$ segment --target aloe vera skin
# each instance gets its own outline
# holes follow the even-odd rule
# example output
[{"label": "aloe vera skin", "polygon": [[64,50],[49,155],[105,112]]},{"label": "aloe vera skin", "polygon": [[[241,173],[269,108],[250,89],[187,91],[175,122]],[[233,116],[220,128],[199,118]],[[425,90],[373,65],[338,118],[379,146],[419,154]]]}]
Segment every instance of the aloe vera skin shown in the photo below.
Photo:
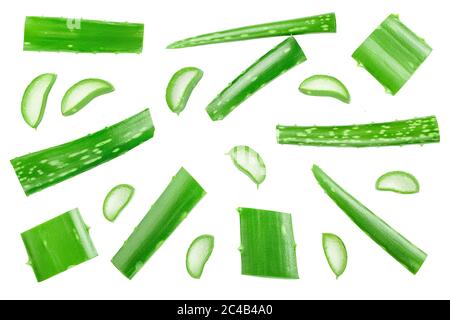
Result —
[{"label": "aloe vera skin", "polygon": [[418,248],[383,221],[335,182],[323,171],[318,166],[314,166],[312,170],[317,181],[327,194],[358,227],[395,259],[413,274],[417,274],[428,255]]},{"label": "aloe vera skin", "polygon": [[223,120],[229,114],[237,107],[252,95],[270,82],[290,69],[305,61],[306,57],[296,40],[292,36],[277,46],[261,58],[254,64],[244,72],[236,79],[209,104],[206,110],[213,121]]},{"label": "aloe vera skin", "polygon": [[180,70],[175,73],[171,79],[168,85],[166,92],[166,101],[171,111],[178,115],[184,110],[193,91],[203,77],[203,71],[197,68],[193,67],[188,67]]},{"label": "aloe vera skin", "polygon": [[381,123],[346,126],[327,126],[323,127],[315,126],[299,127],[301,126],[277,126],[277,139],[279,144],[284,144],[304,146],[335,147],[354,147],[358,148],[412,145],[416,144],[421,145],[440,142],[440,135],[438,123],[436,117],[430,116],[431,117],[418,118],[409,120]]},{"label": "aloe vera skin", "polygon": [[27,196],[43,190],[91,169],[95,167],[118,157],[152,138],[155,130],[149,110],[147,109],[119,123],[77,140],[58,146],[13,159],[11,163],[24,190]]},{"label": "aloe vera skin", "polygon": [[131,280],[140,270],[144,265],[163,244],[206,194],[204,190],[196,180],[182,167],[147,214],[112,260],[113,265],[126,277]]},{"label": "aloe vera skin", "polygon": [[144,24],[110,22],[90,20],[61,18],[41,17],[27,17],[25,23],[24,46],[24,51],[70,52],[75,53],[141,53],[143,49]]},{"label": "aloe vera skin", "polygon": [[221,43],[247,40],[271,37],[286,36],[320,33],[336,33],[336,18],[334,13],[326,14],[284,21],[275,22],[243,27],[224,31],[206,34],[178,41],[168,46],[168,49],[175,49]]}]

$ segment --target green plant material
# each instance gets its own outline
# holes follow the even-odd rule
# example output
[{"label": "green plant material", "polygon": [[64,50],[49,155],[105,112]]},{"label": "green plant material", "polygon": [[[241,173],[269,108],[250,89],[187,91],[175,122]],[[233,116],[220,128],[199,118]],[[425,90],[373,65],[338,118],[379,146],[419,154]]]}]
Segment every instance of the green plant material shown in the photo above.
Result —
[{"label": "green plant material", "polygon": [[203,71],[197,68],[192,67],[188,67],[180,70],[174,74],[169,83],[166,92],[166,101],[171,111],[179,115],[185,108],[192,93],[195,88],[203,76]]},{"label": "green plant material", "polygon": [[344,242],[337,236],[333,234],[323,234],[322,241],[324,252],[328,263],[334,274],[336,275],[337,279],[345,272],[347,265],[347,257],[348,257],[346,248]]},{"label": "green plant material", "polygon": [[89,229],[83,221],[78,209],[74,209],[21,234],[21,236],[27,251],[29,258],[29,265],[32,267],[38,282],[42,282],[75,266],[97,257],[97,252],[91,239],[89,233]]},{"label": "green plant material", "polygon": [[339,100],[345,103],[349,104],[351,101],[351,97],[349,92],[345,85],[341,81],[334,77],[326,75],[314,75],[301,83],[299,90],[303,93],[307,95],[314,96],[331,97]]},{"label": "green plant material", "polygon": [[370,147],[376,147],[397,146],[417,144],[421,145],[440,142],[440,135],[438,123],[435,116],[426,117],[400,121],[347,126],[308,126],[304,127],[296,126],[277,126],[277,139],[279,144],[285,144],[305,146],[340,147],[355,147],[359,148]]},{"label": "green plant material", "polygon": [[79,19],[40,17],[26,17],[24,37],[24,51],[38,51],[61,52],[86,53],[141,53],[143,48],[144,24],[123,23],[99,21]]},{"label": "green plant material", "polygon": [[42,74],[36,78],[29,84],[24,93],[21,106],[21,111],[23,118],[28,125],[32,128],[36,129],[41,122],[45,112],[46,107],[49,94],[58,76],[54,74]]},{"label": "green plant material", "polygon": [[296,248],[293,231],[291,215],[284,213],[253,209],[245,208],[239,208],[241,231],[241,245],[240,249],[242,262],[242,275],[287,279],[298,279]]},{"label": "green plant material", "polygon": [[77,83],[68,90],[64,96],[62,102],[61,107],[61,111],[64,116],[68,116],[72,115],[76,113],[83,108],[88,104],[94,99],[99,96],[113,92],[115,90],[113,86],[108,82],[100,79],[86,79]]},{"label": "green plant material", "polygon": [[411,272],[415,275],[420,269],[427,257],[425,253],[410,242],[392,228],[352,196],[348,193],[317,166],[314,166],[312,170],[315,177],[320,185],[328,195],[347,215],[358,227],[395,259]]},{"label": "green plant material", "polygon": [[247,146],[236,146],[229,152],[229,156],[230,156],[235,166],[242,172],[246,175],[258,186],[262,184],[266,178],[266,166],[262,158],[256,151],[251,148]]},{"label": "green plant material", "polygon": [[389,191],[402,194],[415,194],[420,192],[420,185],[418,180],[411,174],[406,172],[400,171],[396,171],[387,173],[379,178],[376,183],[376,189],[380,191]]},{"label": "green plant material", "polygon": [[353,54],[353,58],[384,86],[388,93],[395,95],[406,83],[431,53],[432,49],[423,39],[419,37],[404,25],[399,19],[398,15],[390,15],[368,38]]},{"label": "green plant material", "polygon": [[128,239],[112,260],[113,265],[125,276],[131,280],[151,257],[158,250],[198,203],[206,194],[204,190],[192,176],[182,167],[169,185]]},{"label": "green plant material", "polygon": [[135,188],[133,186],[125,184],[121,184],[113,188],[107,195],[104,201],[103,208],[103,213],[105,218],[110,222],[114,222],[120,214],[125,208],[133,198],[135,192]]},{"label": "green plant material", "polygon": [[214,249],[214,237],[210,235],[202,235],[194,240],[188,250],[186,258],[186,267],[189,274],[192,278],[196,279],[200,279],[203,273],[204,268],[210,257]]},{"label": "green plant material", "polygon": [[27,196],[45,189],[73,177],[120,156],[143,143],[153,137],[155,129],[148,108],[138,114],[112,126],[77,140],[58,146],[13,159],[11,163],[24,190]]},{"label": "green plant material", "polygon": [[222,120],[237,107],[252,95],[270,82],[290,69],[303,62],[306,61],[306,57],[295,39],[291,37],[277,46],[261,58],[254,64],[244,72],[236,79],[210,103],[206,109],[209,115],[213,121]]},{"label": "green plant material", "polygon": [[336,18],[334,13],[320,15],[284,21],[275,22],[243,27],[229,30],[206,34],[178,41],[168,46],[169,49],[174,49],[221,43],[247,40],[271,37],[299,35],[317,33],[336,33]]}]

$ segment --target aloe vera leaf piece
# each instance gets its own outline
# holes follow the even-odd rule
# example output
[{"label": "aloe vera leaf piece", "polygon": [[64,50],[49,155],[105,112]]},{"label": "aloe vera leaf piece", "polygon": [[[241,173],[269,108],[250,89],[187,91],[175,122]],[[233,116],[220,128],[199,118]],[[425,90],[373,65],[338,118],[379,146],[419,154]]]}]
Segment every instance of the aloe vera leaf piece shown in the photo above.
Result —
[{"label": "aloe vera leaf piece", "polygon": [[246,175],[258,186],[264,182],[266,178],[266,166],[262,158],[256,151],[251,148],[247,146],[235,146],[229,153],[230,156],[235,166],[242,172]]},{"label": "aloe vera leaf piece", "polygon": [[185,108],[192,93],[195,88],[203,76],[203,71],[197,68],[193,67],[188,67],[177,71],[171,79],[168,85],[166,92],[166,101],[171,111],[179,115]]},{"label": "aloe vera leaf piece", "polygon": [[345,85],[341,81],[334,77],[326,75],[315,75],[307,79],[302,82],[299,88],[301,92],[307,95],[313,96],[332,97],[341,101],[348,104],[351,102],[351,97],[349,92]]},{"label": "aloe vera leaf piece", "polygon": [[202,235],[194,240],[190,246],[187,253],[186,260],[186,267],[189,274],[192,278],[196,279],[200,279],[203,273],[204,268],[210,257],[214,249],[214,237],[210,235]]},{"label": "aloe vera leaf piece", "polygon": [[278,77],[290,69],[305,61],[306,57],[301,48],[295,39],[290,37],[270,51],[245,71],[237,78],[209,104],[206,110],[213,121],[222,120],[236,108],[253,94]]},{"label": "aloe vera leaf piece", "polygon": [[206,193],[197,181],[182,167],[147,214],[112,260],[113,265],[126,277],[131,280],[141,269],[144,265],[152,256],[164,243],[203,197]]},{"label": "aloe vera leaf piece", "polygon": [[337,279],[345,272],[347,265],[347,259],[348,257],[346,248],[344,242],[337,236],[333,234],[323,234],[322,238],[322,242],[325,255],[328,263],[334,274],[336,275]]},{"label": "aloe vera leaf piece", "polygon": [[402,194],[415,194],[420,192],[420,185],[418,180],[411,174],[406,172],[400,171],[394,171],[385,174],[378,179],[376,183],[376,189],[380,191],[389,191]]},{"label": "aloe vera leaf piece", "polygon": [[28,125],[32,128],[36,129],[42,121],[45,111],[49,94],[57,78],[57,75],[48,73],[49,74],[43,74],[35,78],[28,86],[25,91],[23,95],[21,106],[21,111],[23,118]]},{"label": "aloe vera leaf piece", "polygon": [[91,239],[89,233],[88,228],[83,221],[78,209],[74,209],[21,234],[21,236],[29,257],[29,265],[32,267],[38,282],[42,282],[75,266],[97,257],[97,252]]},{"label": "aloe vera leaf piece", "polygon": [[114,222],[121,213],[133,198],[136,189],[132,186],[127,184],[122,184],[113,188],[107,195],[104,201],[103,208],[103,213],[105,218],[110,222]]}]

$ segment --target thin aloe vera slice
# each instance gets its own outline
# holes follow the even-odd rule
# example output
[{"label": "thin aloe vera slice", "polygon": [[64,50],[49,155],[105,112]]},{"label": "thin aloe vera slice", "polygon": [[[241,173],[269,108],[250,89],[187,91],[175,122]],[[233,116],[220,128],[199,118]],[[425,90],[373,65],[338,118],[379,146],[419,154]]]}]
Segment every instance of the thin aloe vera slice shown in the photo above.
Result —
[{"label": "thin aloe vera slice", "polygon": [[432,49],[423,39],[419,37],[401,22],[397,15],[390,15],[367,39],[353,54],[353,58],[384,86],[388,93],[395,95],[406,83],[431,53]]},{"label": "thin aloe vera slice", "polygon": [[57,74],[42,74],[34,79],[28,86],[25,91],[22,99],[21,110],[23,118],[28,125],[32,128],[36,129],[42,121],[45,111],[49,94],[57,78]]},{"label": "thin aloe vera slice", "polygon": [[209,104],[206,110],[213,121],[222,120],[237,107],[256,92],[275,79],[290,69],[303,62],[306,61],[306,57],[298,43],[294,38],[290,37],[270,51],[250,67],[237,78]]},{"label": "thin aloe vera slice", "polygon": [[114,222],[121,213],[133,198],[136,189],[132,186],[127,184],[122,184],[113,188],[107,195],[104,201],[103,208],[103,213],[105,218],[110,222]]},{"label": "thin aloe vera slice", "polygon": [[230,156],[235,166],[242,172],[246,175],[258,186],[264,182],[266,178],[266,166],[262,158],[256,151],[251,148],[247,146],[236,146],[229,152],[229,156]]},{"label": "thin aloe vera slice", "polygon": [[193,67],[188,67],[177,71],[171,79],[168,85],[166,92],[166,101],[171,111],[179,115],[185,108],[192,93],[195,88],[203,76],[203,71],[197,68]]},{"label": "thin aloe vera slice", "polygon": [[333,272],[338,279],[345,271],[347,266],[347,259],[348,257],[346,248],[344,242],[337,236],[333,234],[323,234],[322,238],[322,242],[325,255],[328,263]]},{"label": "thin aloe vera slice", "polygon": [[347,215],[358,227],[395,259],[413,274],[417,274],[427,257],[427,254],[422,251],[401,235],[357,200],[334,181],[323,171],[318,166],[314,166],[312,170],[315,177],[319,184],[327,194]]},{"label": "thin aloe vera slice", "polygon": [[25,22],[24,43],[24,51],[72,52],[73,53],[141,53],[143,48],[144,24],[124,23],[77,19],[45,17],[27,17]]},{"label": "thin aloe vera slice", "polygon": [[155,130],[149,110],[147,109],[119,123],[77,140],[58,146],[19,157],[10,161],[26,194],[30,195],[48,188],[116,158],[133,149],[153,137]]},{"label": "thin aloe vera slice", "polygon": [[367,124],[347,126],[327,126],[323,127],[317,126],[277,126],[277,139],[279,144],[286,144],[304,146],[343,147],[357,147],[355,148],[374,147],[399,146],[416,144],[421,145],[440,142],[440,135],[438,123],[435,116],[426,117],[392,122]]},{"label": "thin aloe vera slice", "polygon": [[411,174],[406,172],[400,171],[393,171],[385,174],[378,179],[376,183],[376,189],[380,191],[389,191],[402,194],[415,194],[420,192],[420,185],[418,180]]},{"label": "thin aloe vera slice", "polygon": [[67,91],[62,100],[61,107],[61,111],[64,116],[68,116],[72,115],[76,113],[83,108],[88,104],[95,98],[112,92],[115,90],[112,84],[104,80],[98,79],[84,79],[74,85]]},{"label": "thin aloe vera slice", "polygon": [[299,35],[317,33],[336,33],[336,18],[334,13],[320,15],[284,21],[273,22],[227,30],[223,31],[206,34],[178,41],[168,46],[169,49],[174,49],[221,43],[247,40],[271,37]]},{"label": "thin aloe vera slice", "polygon": [[32,267],[38,282],[42,282],[75,266],[97,257],[97,252],[91,239],[89,233],[89,229],[85,224],[80,214],[78,209],[74,209],[21,234],[21,236],[29,257],[29,265]]},{"label": "thin aloe vera slice", "polygon": [[188,250],[186,258],[186,267],[189,274],[192,278],[196,279],[200,279],[203,273],[204,268],[210,257],[214,249],[214,237],[210,235],[202,235],[194,240]]},{"label": "thin aloe vera slice", "polygon": [[315,75],[307,79],[302,82],[299,88],[300,92],[301,92],[307,95],[314,96],[331,97],[339,100],[347,104],[351,102],[351,97],[349,92],[345,85],[341,81],[334,77],[326,75]]},{"label": "thin aloe vera slice", "polygon": [[198,203],[206,194],[204,190],[196,180],[182,167],[165,190],[125,243],[112,260],[113,265],[126,277],[131,280],[141,269],[144,265],[164,243]]},{"label": "thin aloe vera slice", "polygon": [[240,249],[242,264],[242,274],[252,276],[287,279],[299,279],[298,275],[296,251],[296,245],[293,234],[292,219],[290,214],[270,211],[245,208],[239,208],[241,231],[241,245]]}]

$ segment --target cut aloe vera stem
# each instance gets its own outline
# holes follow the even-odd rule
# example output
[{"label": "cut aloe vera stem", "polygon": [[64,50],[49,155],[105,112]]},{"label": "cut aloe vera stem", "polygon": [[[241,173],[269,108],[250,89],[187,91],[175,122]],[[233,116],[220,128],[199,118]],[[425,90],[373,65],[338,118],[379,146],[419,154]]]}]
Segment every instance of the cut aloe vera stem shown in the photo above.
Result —
[{"label": "cut aloe vera stem", "polygon": [[113,265],[125,276],[129,279],[132,279],[152,256],[164,243],[203,197],[206,193],[196,180],[183,168],[182,168],[172,180],[169,185],[128,239],[112,260]]},{"label": "cut aloe vera stem", "polygon": [[78,175],[95,167],[116,158],[133,149],[153,137],[155,129],[148,108],[138,114],[112,126],[104,129],[80,139],[58,146],[13,159],[11,163],[24,190],[27,196],[55,185],[61,182]]},{"label": "cut aloe vera stem", "polygon": [[247,40],[270,37],[285,36],[299,35],[317,33],[336,33],[336,18],[334,13],[283,21],[275,22],[243,27],[234,29],[206,34],[178,41],[168,46],[169,49],[174,49],[221,43]]},{"label": "cut aloe vera stem", "polygon": [[376,183],[376,189],[380,191],[389,191],[402,194],[414,194],[419,193],[420,189],[420,185],[418,180],[411,174],[406,172],[400,171],[395,171],[387,173],[379,178]]},{"label": "cut aloe vera stem", "polygon": [[91,239],[89,233],[88,228],[83,221],[78,209],[74,209],[21,234],[21,236],[27,251],[29,258],[29,265],[32,267],[38,282],[42,282],[75,266],[97,257],[97,252]]},{"label": "cut aloe vera stem", "polygon": [[397,232],[347,192],[318,167],[318,166],[314,166],[312,170],[315,177],[320,185],[328,195],[347,215],[356,225],[374,241],[379,245],[395,259],[411,272],[415,274],[419,271],[426,259],[427,255]]},{"label": "cut aloe vera stem", "polygon": [[180,70],[174,74],[168,85],[166,92],[166,101],[171,111],[179,115],[185,108],[192,93],[195,88],[203,76],[203,71],[197,68],[192,67],[188,67]]},{"label": "cut aloe vera stem", "polygon": [[291,37],[281,43],[261,58],[254,64],[244,72],[236,79],[209,104],[206,110],[213,121],[222,120],[238,106],[256,92],[276,78],[302,62],[306,61],[306,57],[295,39]]},{"label": "cut aloe vera stem", "polygon": [[347,257],[348,257],[346,248],[344,242],[337,236],[333,234],[323,234],[322,241],[324,252],[328,263],[333,272],[338,279],[345,271],[347,266]]},{"label": "cut aloe vera stem", "polygon": [[230,156],[235,166],[242,172],[246,175],[258,186],[264,182],[266,178],[266,166],[262,158],[256,151],[251,148],[247,146],[235,146],[229,153]]},{"label": "cut aloe vera stem", "polygon": [[399,19],[398,15],[390,15],[368,38],[353,54],[353,58],[384,86],[390,94],[395,95],[406,83],[431,53],[432,49],[423,39],[419,37],[404,25]]},{"label": "cut aloe vera stem", "polygon": [[347,126],[324,126],[326,127],[312,126],[303,127],[295,126],[277,126],[277,135],[278,143],[285,144],[304,146],[343,147],[355,147],[359,148],[368,147],[376,147],[397,146],[417,144],[421,145],[440,142],[440,136],[438,124],[436,117],[432,116],[428,117],[400,121]]},{"label": "cut aloe vera stem", "polygon": [[341,81],[334,77],[326,75],[316,75],[307,79],[301,83],[299,90],[303,93],[307,95],[314,96],[331,97],[339,100],[345,103],[350,103],[351,101],[350,93],[346,87]]},{"label": "cut aloe vera stem", "polygon": [[186,258],[186,267],[189,274],[192,278],[196,279],[200,279],[203,273],[204,268],[210,257],[213,251],[214,247],[214,237],[210,235],[204,235],[195,239],[188,250]]},{"label": "cut aloe vera stem", "polygon": [[110,22],[79,19],[62,18],[40,17],[27,17],[25,25],[24,42],[24,51],[38,51],[61,52],[86,53],[141,53],[143,48],[144,24]]},{"label": "cut aloe vera stem", "polygon": [[36,78],[29,84],[24,93],[21,106],[21,110],[23,118],[28,125],[33,128],[37,128],[41,122],[43,118],[45,111],[49,94],[57,78],[56,74],[42,74]]},{"label": "cut aloe vera stem", "polygon": [[288,279],[299,279],[298,275],[296,251],[296,244],[294,239],[291,215],[284,213],[246,208],[239,208],[241,231],[241,245],[240,249],[242,262],[242,275]]},{"label": "cut aloe vera stem", "polygon": [[83,108],[88,104],[95,98],[105,94],[110,93],[114,91],[114,87],[108,82],[100,79],[86,79],[77,83],[68,90],[64,96],[62,101],[61,108],[62,114],[67,117],[76,113]]},{"label": "cut aloe vera stem", "polygon": [[133,186],[125,184],[122,184],[115,187],[109,192],[104,201],[103,208],[103,213],[105,218],[110,222],[114,222],[120,214],[125,208],[133,198],[135,190]]}]

